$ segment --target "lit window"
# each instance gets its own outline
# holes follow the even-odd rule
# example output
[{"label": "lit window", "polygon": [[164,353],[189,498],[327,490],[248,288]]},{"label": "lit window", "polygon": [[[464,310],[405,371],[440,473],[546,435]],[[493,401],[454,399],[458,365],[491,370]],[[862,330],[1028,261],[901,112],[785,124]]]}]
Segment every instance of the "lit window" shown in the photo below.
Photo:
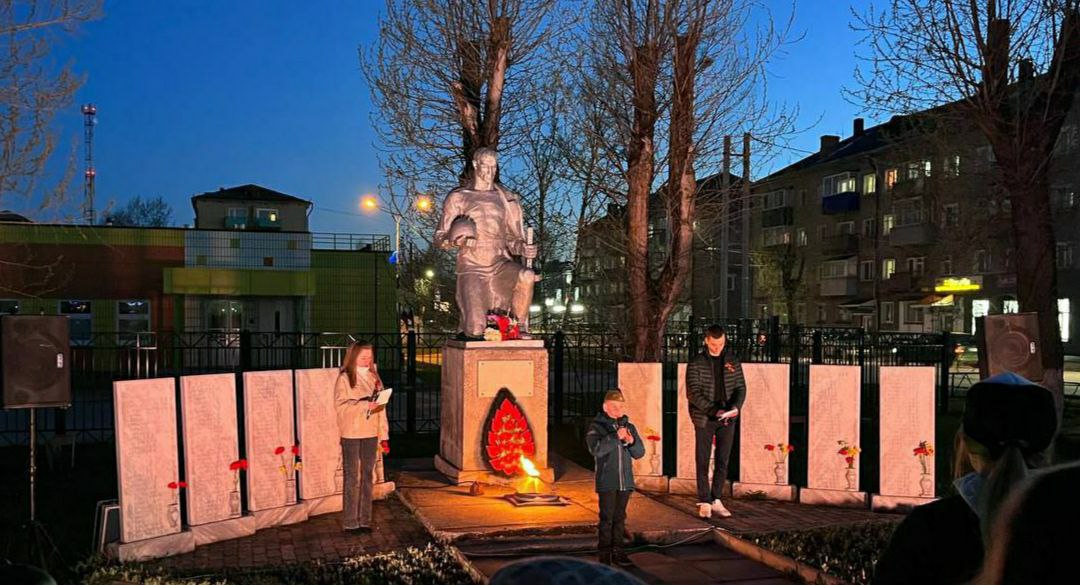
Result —
[{"label": "lit window", "polygon": [[15,315],[20,313],[20,304],[18,300],[0,300],[0,315]]},{"label": "lit window", "polygon": [[797,233],[797,246],[808,246],[808,240],[805,228],[798,228]]},{"label": "lit window", "polygon": [[896,269],[896,260],[892,258],[888,258],[883,260],[882,267],[882,279],[887,280],[891,278],[895,273]]},{"label": "lit window", "polygon": [[863,176],[863,195],[872,195],[876,193],[876,174],[867,174]]},{"label": "lit window", "polygon": [[1071,316],[1070,311],[1070,299],[1066,298],[1058,299],[1058,310],[1059,314],[1058,318],[1062,341],[1067,343],[1070,339],[1070,320]]},{"label": "lit window", "polygon": [[259,208],[257,212],[257,218],[261,220],[272,222],[278,222],[278,209],[263,208]]},{"label": "lit window", "polygon": [[1007,314],[1014,314],[1019,312],[1019,307],[1017,299],[1004,299],[1003,302],[1002,313]]},{"label": "lit window", "polygon": [[954,154],[945,158],[944,173],[946,177],[958,177],[960,174],[960,154]]},{"label": "lit window", "polygon": [[885,171],[885,184],[887,189],[892,189],[898,180],[898,169],[894,168],[891,168]]},{"label": "lit window", "polygon": [[823,178],[821,191],[822,197],[825,197],[842,193],[856,192],[856,174],[850,173],[840,173]]},{"label": "lit window", "polygon": [[987,299],[977,299],[972,301],[972,313],[971,330],[974,334],[976,330],[976,319],[983,317],[989,314],[990,306],[990,301]]},{"label": "lit window", "polygon": [[885,214],[882,219],[882,236],[888,236],[891,232],[895,224],[895,216],[889,214]]}]

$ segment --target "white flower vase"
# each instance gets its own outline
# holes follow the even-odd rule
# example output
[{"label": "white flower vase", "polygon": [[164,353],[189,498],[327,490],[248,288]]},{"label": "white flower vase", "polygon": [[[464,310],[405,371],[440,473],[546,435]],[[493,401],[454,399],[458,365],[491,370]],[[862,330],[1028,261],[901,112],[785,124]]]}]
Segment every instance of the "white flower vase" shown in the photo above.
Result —
[{"label": "white flower vase", "polygon": [[232,490],[229,495],[230,517],[239,517],[241,514],[241,509],[240,492],[237,490]]},{"label": "white flower vase", "polygon": [[286,504],[291,505],[297,503],[296,488],[296,479],[295,474],[286,479]]},{"label": "white flower vase", "polygon": [[179,526],[180,515],[179,502],[175,501],[168,506],[168,512],[169,526],[172,528],[178,528]]},{"label": "white flower vase", "polygon": [[774,471],[776,483],[776,485],[784,485],[785,481],[785,462],[777,462],[774,467]]},{"label": "white flower vase", "polygon": [[660,457],[657,451],[657,441],[650,441],[652,444],[652,452],[650,456],[650,464],[652,475],[660,475]]},{"label": "white flower vase", "polygon": [[856,468],[849,468],[846,470],[847,490],[852,491],[856,491],[857,475]]},{"label": "white flower vase", "polygon": [[927,473],[923,473],[919,482],[920,488],[920,497],[931,497],[932,495],[933,483],[931,474]]}]

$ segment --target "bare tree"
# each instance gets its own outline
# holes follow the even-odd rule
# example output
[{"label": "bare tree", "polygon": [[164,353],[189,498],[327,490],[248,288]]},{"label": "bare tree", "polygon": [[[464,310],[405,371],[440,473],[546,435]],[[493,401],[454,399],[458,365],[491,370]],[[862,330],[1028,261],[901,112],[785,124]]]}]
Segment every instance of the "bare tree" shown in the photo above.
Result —
[{"label": "bare tree", "polygon": [[[698,183],[695,169],[718,161],[720,136],[749,130],[766,135],[787,123],[782,116],[767,120],[763,90],[764,64],[784,40],[787,30],[776,30],[770,17],[758,20],[767,24],[754,30],[757,3],[750,0],[613,0],[597,3],[585,34],[590,62],[582,81],[591,100],[603,107],[603,116],[613,130],[601,151],[607,175],[619,178],[605,187],[616,201],[625,201],[627,217],[625,237],[630,326],[627,354],[633,361],[659,361],[666,324],[684,289],[691,265]],[[649,258],[650,197],[657,191],[667,219],[666,240],[661,258]],[[666,167],[666,175],[659,181],[658,170]]]},{"label": "bare tree", "polygon": [[408,193],[449,190],[445,187],[470,176],[472,154],[477,148],[486,147],[514,150],[514,140],[527,134],[526,129],[533,122],[530,107],[548,47],[557,32],[557,0],[506,0],[472,3],[461,0],[387,0],[376,46],[361,52],[361,65],[376,107],[373,122],[379,131],[385,151],[381,161],[391,185]]},{"label": "bare tree", "polygon": [[778,298],[783,302],[789,324],[794,324],[798,322],[797,302],[804,300],[806,295],[806,284],[804,276],[806,262],[805,253],[794,243],[789,243],[769,248],[756,252],[752,255],[751,262],[757,269],[757,281],[755,285],[755,293],[764,298]]},{"label": "bare tree", "polygon": [[861,88],[853,93],[870,108],[910,113],[951,104],[938,110],[953,113],[959,128],[968,123],[988,142],[993,151],[995,176],[1010,198],[1018,297],[1021,310],[1038,312],[1045,384],[1055,392],[1061,407],[1063,353],[1057,315],[1057,278],[1048,175],[1056,141],[1080,84],[1080,0],[968,0],[889,0],[861,15],[856,14],[856,28],[866,34],[868,71],[856,71]]},{"label": "bare tree", "polygon": [[[52,47],[60,36],[74,32],[80,25],[98,16],[101,2],[97,0],[42,0],[22,1],[0,0],[0,50],[5,56],[0,65],[0,208],[17,209],[33,217],[48,214],[63,214],[68,200],[67,191],[74,169],[74,156],[69,157],[66,172],[49,181],[47,168],[56,153],[57,133],[54,123],[55,114],[71,104],[73,96],[82,83],[69,64],[57,69],[50,60]],[[42,294],[57,288],[62,258],[39,254],[29,248],[11,247],[0,263],[0,292],[17,296]]]},{"label": "bare tree", "polygon": [[69,176],[50,188],[44,176],[47,163],[55,153],[57,138],[53,122],[56,113],[71,104],[73,96],[82,83],[69,64],[56,70],[50,60],[52,47],[59,35],[72,33],[82,23],[97,17],[101,6],[99,0],[37,0],[26,2],[0,1],[0,48],[5,56],[0,68],[0,140],[3,154],[0,158],[0,207],[10,207],[19,198],[40,208],[56,204],[63,195]]}]

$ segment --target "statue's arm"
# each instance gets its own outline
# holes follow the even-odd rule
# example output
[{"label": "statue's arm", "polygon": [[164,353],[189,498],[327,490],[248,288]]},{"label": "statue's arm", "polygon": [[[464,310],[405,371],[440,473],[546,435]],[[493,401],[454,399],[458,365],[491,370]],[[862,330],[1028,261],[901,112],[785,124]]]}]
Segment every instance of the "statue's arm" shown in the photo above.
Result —
[{"label": "statue's arm", "polygon": [[453,247],[453,242],[449,241],[448,236],[452,222],[461,214],[462,205],[462,197],[460,193],[456,192],[451,192],[445,199],[441,216],[434,237],[434,244],[443,249],[448,249]]},{"label": "statue's arm", "polygon": [[526,244],[523,211],[519,198],[515,196],[512,200],[508,201],[507,226],[507,247],[512,255],[522,255]]}]

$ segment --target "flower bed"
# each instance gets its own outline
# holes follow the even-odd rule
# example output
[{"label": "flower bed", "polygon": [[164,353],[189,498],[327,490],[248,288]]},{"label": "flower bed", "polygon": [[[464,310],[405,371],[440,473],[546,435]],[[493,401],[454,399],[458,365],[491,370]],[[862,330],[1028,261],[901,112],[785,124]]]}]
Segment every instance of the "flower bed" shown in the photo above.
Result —
[{"label": "flower bed", "polygon": [[865,584],[870,582],[875,564],[888,543],[896,526],[894,522],[867,522],[856,524],[835,526],[806,530],[773,532],[761,534],[748,534],[741,537],[762,547],[786,556],[854,584]]},{"label": "flower bed", "polygon": [[111,585],[115,583],[146,585],[269,585],[286,584],[331,585],[358,584],[364,585],[401,584],[407,585],[474,584],[473,580],[448,547],[430,544],[423,549],[410,547],[400,551],[351,558],[339,563],[309,563],[259,569],[240,569],[219,571],[208,576],[205,572],[178,572],[142,564],[108,565],[87,565],[82,568],[83,577],[80,582],[90,585]]}]

